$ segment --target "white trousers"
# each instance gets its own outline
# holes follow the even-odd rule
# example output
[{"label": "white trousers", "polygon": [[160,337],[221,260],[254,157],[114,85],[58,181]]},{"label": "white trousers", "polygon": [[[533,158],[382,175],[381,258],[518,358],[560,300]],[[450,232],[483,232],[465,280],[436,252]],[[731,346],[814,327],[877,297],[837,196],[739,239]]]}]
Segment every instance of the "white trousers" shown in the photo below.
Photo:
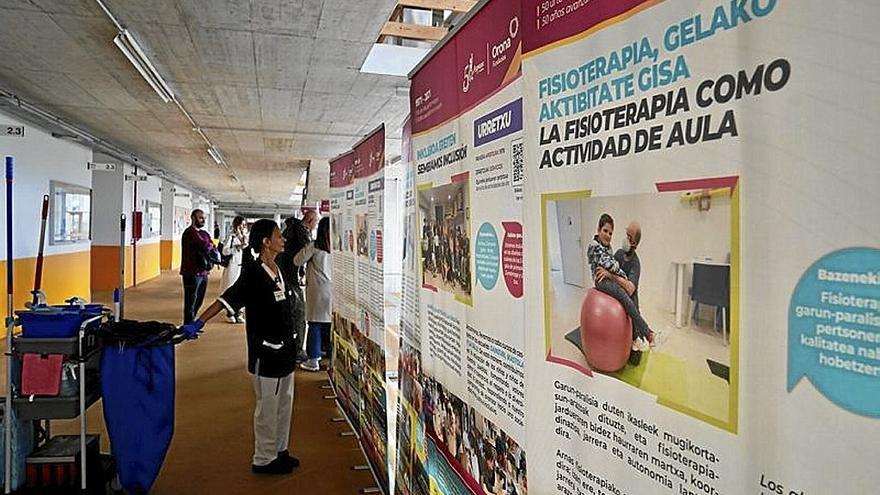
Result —
[{"label": "white trousers", "polygon": [[288,449],[289,442],[294,391],[294,373],[282,378],[273,378],[254,376],[254,385],[256,397],[256,405],[254,415],[254,425],[255,443],[253,461],[253,465],[262,466],[268,464],[277,457],[278,452]]}]

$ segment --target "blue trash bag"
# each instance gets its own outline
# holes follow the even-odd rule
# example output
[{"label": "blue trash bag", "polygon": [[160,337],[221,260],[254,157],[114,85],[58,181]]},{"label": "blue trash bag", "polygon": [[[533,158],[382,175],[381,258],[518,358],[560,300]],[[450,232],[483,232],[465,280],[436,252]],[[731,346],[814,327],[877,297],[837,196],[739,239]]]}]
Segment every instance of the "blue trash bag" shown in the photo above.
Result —
[{"label": "blue trash bag", "polygon": [[123,347],[113,346],[103,348],[101,363],[103,410],[121,486],[131,494],[148,493],[159,472],[173,436],[174,421],[175,371],[174,349],[172,344]]}]

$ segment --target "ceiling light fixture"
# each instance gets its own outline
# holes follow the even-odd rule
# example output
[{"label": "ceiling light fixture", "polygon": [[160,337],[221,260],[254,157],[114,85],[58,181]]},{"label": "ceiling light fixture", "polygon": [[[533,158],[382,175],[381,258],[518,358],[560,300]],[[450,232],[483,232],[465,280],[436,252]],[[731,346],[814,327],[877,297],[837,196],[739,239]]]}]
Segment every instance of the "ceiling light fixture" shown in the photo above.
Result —
[{"label": "ceiling light fixture", "polygon": [[208,145],[207,150],[210,157],[219,165],[223,163],[223,158],[220,152],[216,147],[212,145]]},{"label": "ceiling light fixture", "polygon": [[156,70],[130,32],[126,29],[122,29],[113,40],[116,45],[137,70],[146,81],[165,103],[175,100],[175,96],[168,85]]}]

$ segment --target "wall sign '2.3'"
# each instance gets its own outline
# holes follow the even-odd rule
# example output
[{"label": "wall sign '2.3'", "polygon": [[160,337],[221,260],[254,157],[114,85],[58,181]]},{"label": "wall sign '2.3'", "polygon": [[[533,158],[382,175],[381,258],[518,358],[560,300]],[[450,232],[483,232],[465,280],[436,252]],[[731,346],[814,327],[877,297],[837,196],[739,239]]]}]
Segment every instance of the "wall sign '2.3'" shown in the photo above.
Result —
[{"label": "wall sign '2.3'", "polygon": [[25,126],[3,125],[0,128],[3,132],[0,132],[0,136],[13,137],[24,137],[25,133]]}]

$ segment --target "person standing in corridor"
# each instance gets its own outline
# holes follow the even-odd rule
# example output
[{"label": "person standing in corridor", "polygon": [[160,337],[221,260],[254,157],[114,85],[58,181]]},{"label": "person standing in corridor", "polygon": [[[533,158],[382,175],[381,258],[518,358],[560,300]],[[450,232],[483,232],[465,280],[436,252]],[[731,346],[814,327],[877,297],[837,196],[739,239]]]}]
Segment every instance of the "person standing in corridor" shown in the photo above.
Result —
[{"label": "person standing in corridor", "polygon": [[254,452],[251,471],[258,474],[288,474],[300,465],[299,460],[288,451],[294,393],[294,377],[296,349],[296,334],[304,332],[304,302],[294,289],[295,284],[288,280],[276,262],[276,257],[284,251],[285,241],[278,227],[272,220],[262,219],[256,222],[250,232],[248,246],[259,254],[256,260],[243,265],[239,278],[193,322],[182,327],[185,335],[196,337],[202,332],[206,323],[222,311],[235,312],[243,308],[248,316],[246,324],[248,371],[252,374],[256,401],[253,423],[254,433]]},{"label": "person standing in corridor", "polygon": [[301,267],[307,263],[306,274],[306,319],[308,323],[308,334],[306,343],[308,359],[299,366],[307,371],[319,371],[320,365],[322,342],[327,345],[330,334],[330,323],[333,290],[331,274],[332,270],[331,262],[330,227],[329,217],[323,217],[318,223],[316,239],[309,243],[298,252],[294,258],[294,264]]},{"label": "person standing in corridor", "polygon": [[204,210],[196,209],[191,212],[191,225],[183,232],[181,242],[182,255],[180,273],[183,281],[184,293],[184,324],[191,323],[202,304],[208,283],[208,275],[212,266],[211,259],[215,257],[216,249],[209,233],[203,230],[206,221]]},{"label": "person standing in corridor", "polygon": [[[231,228],[225,240],[222,245],[222,254],[226,259],[226,264],[224,268],[221,283],[221,293],[233,285],[240,275],[243,259],[243,253],[248,244],[245,231],[244,218],[240,216],[236,216],[233,221]],[[231,323],[244,323],[244,317],[239,313],[227,313],[227,321]]]}]

